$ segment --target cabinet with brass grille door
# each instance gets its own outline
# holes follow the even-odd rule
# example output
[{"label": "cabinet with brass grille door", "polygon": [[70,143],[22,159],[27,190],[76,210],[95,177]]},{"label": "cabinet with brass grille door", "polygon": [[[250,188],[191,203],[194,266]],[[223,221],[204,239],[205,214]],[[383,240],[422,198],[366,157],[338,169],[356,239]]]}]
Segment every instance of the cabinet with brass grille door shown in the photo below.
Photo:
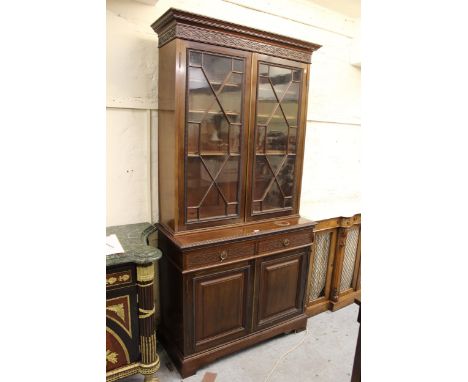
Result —
[{"label": "cabinet with brass grille door", "polygon": [[361,214],[350,217],[339,217],[318,221],[314,228],[315,236],[315,241],[312,249],[308,280],[306,314],[311,316],[327,310],[336,310],[352,303],[355,298],[359,298],[361,290],[360,279],[360,244]]},{"label": "cabinet with brass grille door", "polygon": [[164,254],[161,263],[161,318],[160,337],[183,377],[193,374],[199,367],[220,357],[281,333],[306,328],[306,316],[304,311],[306,283],[310,247],[313,241],[313,223],[299,216],[299,209],[311,54],[319,45],[177,10],[171,8],[152,25],[159,38],[159,94],[158,129],[159,201],[158,244]]}]

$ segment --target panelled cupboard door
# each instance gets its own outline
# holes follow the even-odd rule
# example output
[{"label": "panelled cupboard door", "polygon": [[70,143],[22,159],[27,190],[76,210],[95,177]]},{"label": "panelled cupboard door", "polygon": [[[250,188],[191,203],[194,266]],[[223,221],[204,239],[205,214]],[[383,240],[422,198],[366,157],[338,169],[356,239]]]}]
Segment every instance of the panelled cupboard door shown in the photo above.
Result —
[{"label": "panelled cupboard door", "polygon": [[193,301],[188,305],[192,308],[193,320],[193,351],[200,351],[246,335],[251,331],[252,286],[253,282],[253,264],[244,262],[220,268],[216,271],[205,271],[197,272],[189,278],[189,287]]},{"label": "panelled cupboard door", "polygon": [[245,175],[247,159],[247,142],[248,136],[250,65],[251,54],[247,52],[192,42],[183,42],[186,73],[184,137],[183,161],[185,170],[182,182],[184,186],[183,221],[187,228],[197,228],[228,223],[242,222],[244,218]]},{"label": "panelled cupboard door", "polygon": [[263,219],[273,217],[297,214],[299,209],[300,189],[300,184],[302,173],[302,160],[306,119],[306,111],[308,72],[308,64],[257,54],[253,54],[252,67],[253,80],[252,84],[251,121],[250,141],[249,180],[250,188],[247,193],[247,220]]},{"label": "panelled cupboard door", "polygon": [[139,340],[138,335],[137,289],[135,285],[130,286],[126,286],[113,290],[108,290],[106,298],[106,372],[122,366],[138,361],[140,355],[138,347]]},{"label": "panelled cupboard door", "polygon": [[256,268],[258,273],[256,286],[257,294],[255,298],[255,329],[261,328],[273,325],[278,322],[295,316],[304,312],[304,300],[305,284],[308,256],[308,249],[302,249],[264,258],[258,260]]}]

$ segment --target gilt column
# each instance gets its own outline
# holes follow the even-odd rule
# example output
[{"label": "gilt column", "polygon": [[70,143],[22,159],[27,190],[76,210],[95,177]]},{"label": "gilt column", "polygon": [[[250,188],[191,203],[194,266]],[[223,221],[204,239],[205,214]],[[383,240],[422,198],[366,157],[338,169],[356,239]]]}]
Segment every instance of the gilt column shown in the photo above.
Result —
[{"label": "gilt column", "polygon": [[160,381],[153,375],[159,368],[160,364],[159,357],[156,351],[156,330],[155,305],[153,288],[154,280],[154,262],[150,263],[137,265],[138,308],[140,339],[140,351],[141,355],[140,368],[139,372],[145,376],[144,382],[155,382]]}]

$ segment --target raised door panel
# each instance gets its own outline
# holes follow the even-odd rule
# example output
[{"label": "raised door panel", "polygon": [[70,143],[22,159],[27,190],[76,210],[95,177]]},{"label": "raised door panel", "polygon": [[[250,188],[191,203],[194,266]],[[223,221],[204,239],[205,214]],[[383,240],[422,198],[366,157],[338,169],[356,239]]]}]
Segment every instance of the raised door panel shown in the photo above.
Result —
[{"label": "raised door panel", "polygon": [[121,367],[139,360],[138,337],[138,326],[137,305],[136,286],[134,285],[107,291],[106,306],[106,372]]},{"label": "raised door panel", "polygon": [[251,265],[245,263],[240,266],[230,267],[214,272],[202,273],[193,277],[193,310],[194,326],[193,345],[194,351],[199,351],[245,335],[250,331],[250,324],[252,295],[251,288],[253,275],[251,269]]},{"label": "raised door panel", "polygon": [[305,129],[305,107],[307,83],[307,65],[287,60],[258,55],[253,63],[256,80],[254,92],[255,96],[251,118],[252,122],[251,137],[252,147],[251,154],[250,177],[252,186],[248,196],[249,206],[249,219],[262,219],[269,217],[287,215],[297,213],[302,169],[303,142]]},{"label": "raised door panel", "polygon": [[246,157],[247,120],[245,116],[248,105],[248,89],[250,58],[246,53],[229,49],[187,42],[186,57],[186,112],[185,116],[184,175],[184,222],[187,228],[197,228],[215,224],[230,223],[242,220],[244,215],[243,181],[245,172]]},{"label": "raised door panel", "polygon": [[255,327],[260,328],[272,325],[281,321],[303,313],[304,309],[304,298],[305,280],[307,264],[307,250],[301,250],[303,251],[289,252],[259,260],[258,269],[258,294],[256,297],[256,314]]}]

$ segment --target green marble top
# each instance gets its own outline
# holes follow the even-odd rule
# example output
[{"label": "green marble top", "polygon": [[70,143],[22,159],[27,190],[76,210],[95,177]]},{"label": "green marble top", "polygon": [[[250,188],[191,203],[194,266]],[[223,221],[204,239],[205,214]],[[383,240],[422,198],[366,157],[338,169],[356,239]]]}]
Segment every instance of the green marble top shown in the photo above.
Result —
[{"label": "green marble top", "polygon": [[157,260],[162,256],[162,252],[157,248],[147,245],[147,237],[156,230],[156,227],[148,223],[139,223],[134,224],[106,227],[106,235],[116,234],[125,252],[118,254],[114,254],[106,256],[106,266],[110,266],[132,262],[134,263],[141,264],[153,262]]}]

